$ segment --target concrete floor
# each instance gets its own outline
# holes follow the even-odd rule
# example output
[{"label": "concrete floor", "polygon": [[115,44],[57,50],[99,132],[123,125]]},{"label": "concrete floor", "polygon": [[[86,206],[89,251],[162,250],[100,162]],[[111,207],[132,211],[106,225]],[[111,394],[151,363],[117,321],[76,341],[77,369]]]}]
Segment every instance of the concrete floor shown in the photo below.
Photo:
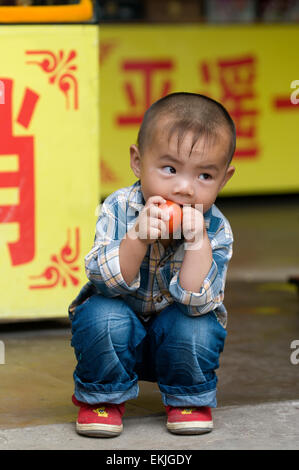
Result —
[{"label": "concrete floor", "polygon": [[[291,342],[299,338],[299,297],[295,286],[287,282],[289,276],[299,273],[299,252],[297,248],[299,237],[299,206],[297,197],[286,198],[262,199],[232,201],[223,199],[218,204],[230,220],[235,236],[234,256],[230,267],[226,290],[225,304],[229,312],[228,335],[218,374],[218,408],[222,407],[269,404],[299,399],[299,366],[291,363]],[[71,402],[73,387],[72,374],[75,364],[73,351],[70,345],[70,327],[67,319],[0,325],[0,339],[5,343],[5,364],[0,365],[0,430],[46,425],[74,423],[77,411]],[[125,417],[131,419],[142,417],[162,419],[164,412],[159,390],[155,384],[140,382],[140,394],[138,398],[127,403]]]},{"label": "concrete floor", "polygon": [[[299,450],[299,400],[289,402],[267,403],[256,405],[251,405],[217,408],[213,414],[214,428],[212,433],[194,436],[182,436],[172,434],[165,429],[165,416],[131,417],[123,417],[124,431],[119,437],[111,439],[98,439],[77,435],[74,429],[74,423],[52,424],[0,430],[0,450],[97,450],[96,459],[98,465],[107,464],[108,458],[128,456],[132,458],[141,459],[140,465],[131,464],[131,468],[148,466],[157,464],[157,457],[161,458],[159,467],[165,466],[165,455],[174,455],[187,456],[192,459],[190,463],[202,463],[202,456],[199,450]],[[21,458],[28,457],[32,460],[32,454],[21,453]],[[78,458],[78,453],[68,453],[68,457]],[[222,458],[221,454],[214,454],[213,459]],[[12,457],[19,456],[15,452]],[[52,456],[48,453],[47,458]]]}]

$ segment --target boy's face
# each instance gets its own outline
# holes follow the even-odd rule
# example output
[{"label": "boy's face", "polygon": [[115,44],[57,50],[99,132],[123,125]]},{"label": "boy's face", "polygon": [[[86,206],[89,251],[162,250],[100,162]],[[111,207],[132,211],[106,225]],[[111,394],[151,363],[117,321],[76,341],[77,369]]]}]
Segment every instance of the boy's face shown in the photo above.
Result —
[{"label": "boy's face", "polygon": [[212,206],[219,192],[233,175],[235,169],[227,164],[228,155],[230,144],[230,133],[224,129],[220,131],[218,139],[209,144],[204,136],[198,139],[190,156],[193,134],[190,130],[186,134],[178,150],[177,135],[174,134],[168,143],[167,123],[164,119],[159,121],[153,134],[153,138],[141,157],[138,146],[132,145],[130,149],[131,159],[131,167],[136,177],[141,180],[141,187],[145,201],[150,197],[158,195],[181,205],[187,204],[189,205],[202,204],[204,213]]}]

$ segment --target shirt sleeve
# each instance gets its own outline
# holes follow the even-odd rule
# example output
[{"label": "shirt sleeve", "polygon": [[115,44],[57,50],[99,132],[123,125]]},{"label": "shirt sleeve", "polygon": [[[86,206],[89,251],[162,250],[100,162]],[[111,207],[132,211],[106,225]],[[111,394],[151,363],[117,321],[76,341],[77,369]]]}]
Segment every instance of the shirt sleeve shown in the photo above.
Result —
[{"label": "shirt sleeve", "polygon": [[98,292],[108,297],[114,297],[122,294],[126,294],[137,290],[140,284],[140,272],[130,285],[127,285],[121,273],[119,259],[119,248],[122,240],[127,231],[126,214],[126,201],[119,199],[111,200],[110,197],[102,204],[101,212],[96,225],[96,233],[93,248],[85,258],[85,266],[86,274],[88,278],[96,288]]},{"label": "shirt sleeve", "polygon": [[193,292],[186,290],[180,285],[179,278],[180,271],[178,271],[170,281],[169,291],[173,298],[178,304],[182,311],[189,316],[198,316],[214,310],[222,304],[224,297],[224,291],[228,264],[232,256],[233,235],[230,227],[228,221],[223,221],[223,223],[210,242],[212,247],[213,260],[209,271],[203,282],[199,292]]}]

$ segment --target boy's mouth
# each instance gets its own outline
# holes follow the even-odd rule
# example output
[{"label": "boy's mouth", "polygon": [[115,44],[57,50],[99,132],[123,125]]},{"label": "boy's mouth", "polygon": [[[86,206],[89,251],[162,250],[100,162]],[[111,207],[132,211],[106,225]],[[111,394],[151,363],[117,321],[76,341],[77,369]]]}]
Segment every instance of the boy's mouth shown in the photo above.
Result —
[{"label": "boy's mouth", "polygon": [[[178,201],[172,200],[171,199],[172,202],[178,205],[182,208],[185,206],[183,205],[187,205],[187,203],[183,203]],[[188,205],[190,205],[189,203]]]},{"label": "boy's mouth", "polygon": [[181,208],[182,210],[184,206],[193,207],[195,206],[195,204],[187,203],[182,203],[184,204],[179,203],[175,203],[178,204]]}]

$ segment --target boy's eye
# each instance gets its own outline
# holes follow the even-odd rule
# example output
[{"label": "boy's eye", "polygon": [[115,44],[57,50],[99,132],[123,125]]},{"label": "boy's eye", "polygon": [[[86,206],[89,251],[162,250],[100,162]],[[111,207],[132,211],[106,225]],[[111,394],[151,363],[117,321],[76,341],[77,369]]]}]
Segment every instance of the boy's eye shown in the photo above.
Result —
[{"label": "boy's eye", "polygon": [[162,170],[164,170],[168,173],[174,174],[175,172],[176,174],[176,171],[174,167],[170,166],[166,166],[162,168],[164,169]]},{"label": "boy's eye", "polygon": [[206,173],[203,173],[199,175],[199,179],[203,180],[207,180],[211,178],[211,175],[210,175]]}]

